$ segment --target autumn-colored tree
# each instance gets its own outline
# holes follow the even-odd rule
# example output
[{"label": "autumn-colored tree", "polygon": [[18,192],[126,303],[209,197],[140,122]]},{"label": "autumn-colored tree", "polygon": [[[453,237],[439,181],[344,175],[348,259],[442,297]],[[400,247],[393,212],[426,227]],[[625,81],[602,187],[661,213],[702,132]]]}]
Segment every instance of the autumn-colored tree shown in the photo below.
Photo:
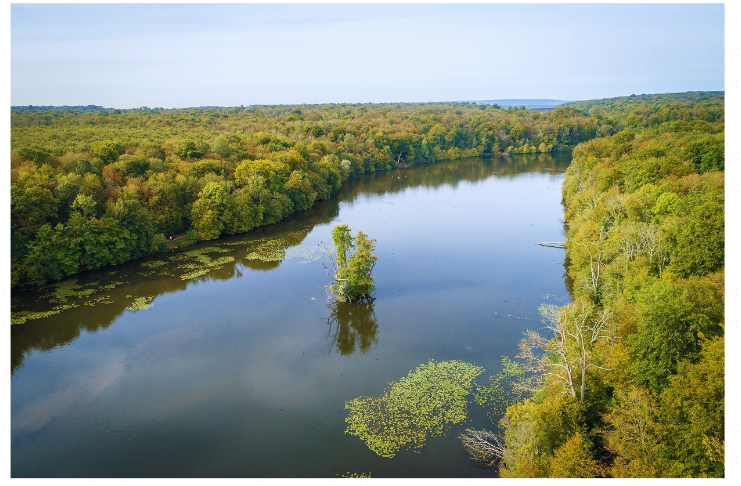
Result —
[{"label": "autumn-colored tree", "polygon": [[555,451],[553,457],[550,462],[550,478],[592,478],[598,475],[599,469],[597,462],[593,459],[592,455],[581,433],[577,431],[570,439]]}]

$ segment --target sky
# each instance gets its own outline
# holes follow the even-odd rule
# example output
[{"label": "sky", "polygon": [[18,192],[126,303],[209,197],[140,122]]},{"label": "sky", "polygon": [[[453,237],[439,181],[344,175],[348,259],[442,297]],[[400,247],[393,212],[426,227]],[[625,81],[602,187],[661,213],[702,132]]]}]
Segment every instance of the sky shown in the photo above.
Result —
[{"label": "sky", "polygon": [[113,108],[219,106],[340,102],[418,102],[530,98],[576,100],[648,93],[724,90],[724,4],[11,4],[11,105],[100,105]]}]

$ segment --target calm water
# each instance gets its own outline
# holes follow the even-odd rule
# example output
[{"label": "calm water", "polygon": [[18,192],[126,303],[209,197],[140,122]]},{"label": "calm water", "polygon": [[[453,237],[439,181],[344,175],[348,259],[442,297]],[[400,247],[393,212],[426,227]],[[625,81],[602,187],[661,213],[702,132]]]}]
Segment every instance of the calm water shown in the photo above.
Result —
[{"label": "calm water", "polygon": [[[65,284],[12,296],[13,311],[47,311],[58,305],[79,306],[11,328],[11,473],[13,477],[333,477],[348,473],[370,473],[375,477],[487,477],[495,474],[468,460],[456,436],[467,427],[492,429],[487,413],[470,399],[468,423],[453,426],[445,436],[430,438],[419,453],[403,450],[391,460],[376,455],[358,438],[345,433],[345,402],[361,395],[380,395],[386,385],[431,359],[467,361],[487,369],[477,380],[481,384],[499,370],[500,356],[514,356],[524,329],[540,327],[537,309],[543,303],[561,304],[567,299],[562,250],[537,246],[537,241],[564,241],[560,187],[570,157],[542,155],[465,160],[361,177],[348,183],[338,196],[284,222],[241,236],[224,239],[80,277]],[[377,239],[376,294],[373,304],[350,307],[332,315],[326,303],[326,277],[318,244],[331,241],[330,228],[342,222]],[[211,272],[189,279],[187,274],[204,268],[209,263]],[[127,311],[136,300],[151,307]]]}]

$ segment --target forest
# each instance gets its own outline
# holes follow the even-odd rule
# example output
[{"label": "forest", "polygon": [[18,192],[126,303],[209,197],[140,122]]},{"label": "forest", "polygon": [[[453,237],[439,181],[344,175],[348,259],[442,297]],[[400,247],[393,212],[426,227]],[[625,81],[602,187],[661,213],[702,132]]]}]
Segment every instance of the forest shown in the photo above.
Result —
[{"label": "forest", "polygon": [[11,112],[11,284],[13,288],[40,285],[84,271],[113,265],[168,249],[167,236],[188,233],[190,241],[215,239],[224,234],[235,234],[278,221],[334,194],[349,176],[460,157],[570,150],[581,142],[667,122],[714,124],[723,118],[722,93],[689,93],[679,95],[649,96],[570,105],[543,112],[471,103],[381,104],[348,104],[179,109],[74,109],[42,110],[37,107],[15,107]]},{"label": "forest", "polygon": [[574,155],[563,185],[568,276],[572,302],[564,307],[542,306],[543,326],[525,333],[517,356],[505,359],[505,369],[491,384],[507,391],[506,412],[499,424],[499,435],[479,435],[479,447],[491,440],[494,460],[501,477],[724,477],[724,93],[694,92],[573,102],[545,112],[472,103],[342,104],[175,109],[149,108],[130,109],[13,107],[11,113],[11,284],[14,289],[41,285],[83,272],[170,250],[169,235],[187,235],[187,241],[210,240],[271,224],[333,196],[348,179],[368,173],[472,156],[568,151]]},{"label": "forest", "polygon": [[620,118],[623,130],[576,146],[563,186],[568,266],[573,303],[560,308],[548,305],[541,308],[545,329],[527,331],[506,381],[514,399],[500,423],[503,437],[492,437],[487,443],[498,445],[501,477],[724,477],[724,118],[698,109],[692,116],[675,118],[669,108],[630,98],[573,104],[598,118],[605,116]]}]

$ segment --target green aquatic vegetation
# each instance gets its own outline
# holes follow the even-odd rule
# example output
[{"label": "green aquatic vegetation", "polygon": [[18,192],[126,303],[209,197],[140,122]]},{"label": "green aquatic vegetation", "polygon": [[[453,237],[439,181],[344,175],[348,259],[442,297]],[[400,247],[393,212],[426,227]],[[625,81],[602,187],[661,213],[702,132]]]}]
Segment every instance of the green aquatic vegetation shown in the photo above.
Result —
[{"label": "green aquatic vegetation", "polygon": [[231,256],[226,256],[213,260],[210,265],[213,267],[221,267],[228,263],[235,261],[235,258]]},{"label": "green aquatic vegetation", "polygon": [[44,296],[52,303],[65,303],[72,298],[80,299],[87,298],[99,292],[111,290],[127,282],[115,281],[100,287],[98,282],[91,282],[84,285],[79,284],[76,279],[70,279],[56,285],[51,293]]},{"label": "green aquatic vegetation", "polygon": [[53,302],[67,302],[68,298],[77,297],[77,289],[81,288],[81,285],[77,283],[77,279],[70,279],[60,283],[56,285],[54,290],[49,300]]},{"label": "green aquatic vegetation", "polygon": [[325,255],[319,246],[300,245],[302,246],[292,247],[285,250],[285,261],[295,261],[299,264],[304,264],[320,260]]},{"label": "green aquatic vegetation", "polygon": [[124,284],[128,282],[116,281],[107,285],[100,287],[100,290],[111,290],[118,286],[119,286]]},{"label": "green aquatic vegetation", "polygon": [[254,247],[251,252],[246,255],[244,259],[251,260],[259,260],[265,262],[272,262],[285,260],[286,254],[286,249],[289,245],[289,241],[284,238],[275,238],[277,239],[268,240],[261,243]]},{"label": "green aquatic vegetation", "polygon": [[153,269],[167,264],[167,262],[159,260],[155,260],[155,261],[144,262],[141,264],[143,267]]},{"label": "green aquatic vegetation", "polygon": [[171,258],[171,259],[184,259],[188,258],[205,259],[211,259],[205,254],[212,253],[224,253],[230,251],[216,246],[210,246],[208,247],[198,248],[181,253]]},{"label": "green aquatic vegetation", "polygon": [[436,363],[432,360],[420,366],[398,381],[391,382],[380,397],[359,397],[345,403],[345,408],[349,410],[346,433],[359,437],[373,451],[382,457],[393,458],[403,446],[416,451],[423,446],[428,436],[439,436],[446,433],[451,424],[465,422],[468,413],[466,396],[471,392],[475,378],[483,372],[483,368],[464,362],[453,360]]},{"label": "green aquatic vegetation", "polygon": [[[178,264],[178,270],[193,270],[180,277],[186,280],[205,274],[210,269],[223,263],[214,264],[214,261],[219,261],[223,259],[212,260],[206,253],[224,253],[230,251],[216,246],[210,246],[196,249],[181,253],[170,258],[170,261],[177,262],[188,262]],[[234,257],[224,257],[232,259],[228,261],[233,261]],[[202,272],[205,268],[206,272]]]},{"label": "green aquatic vegetation", "polygon": [[52,310],[46,311],[27,311],[11,312],[11,324],[25,324],[27,321],[40,319],[59,314],[65,310],[80,307],[76,304],[65,304],[56,306]]},{"label": "green aquatic vegetation", "polygon": [[193,270],[180,276],[181,279],[186,280],[193,279],[206,274],[212,270],[219,269],[228,263],[232,262],[236,259],[230,255],[213,260],[209,260],[208,262],[201,265],[195,265],[191,264],[182,266],[181,268]]},{"label": "green aquatic vegetation", "polygon": [[503,415],[508,407],[518,401],[521,397],[519,393],[515,393],[512,389],[512,382],[525,374],[525,370],[520,364],[513,361],[506,357],[502,357],[503,370],[496,374],[490,377],[490,381],[488,385],[476,386],[474,397],[475,402],[488,410],[487,414],[494,423],[499,416]]},{"label": "green aquatic vegetation", "polygon": [[366,473],[357,473],[345,472],[347,473],[341,475],[340,477],[345,478],[370,478],[372,477],[370,472]]},{"label": "green aquatic vegetation", "polygon": [[212,270],[210,268],[206,268],[204,269],[199,269],[182,275],[179,277],[183,280],[187,280],[194,279],[198,277],[206,274]]},{"label": "green aquatic vegetation", "polygon": [[87,288],[77,292],[76,295],[77,298],[89,297],[90,296],[96,292],[96,288]]},{"label": "green aquatic vegetation", "polygon": [[29,311],[11,312],[11,324],[13,325],[26,323],[27,321],[39,319],[51,316],[63,312],[60,310],[52,310],[48,311],[37,312],[33,311]]},{"label": "green aquatic vegetation", "polygon": [[62,304],[64,305],[59,305],[54,307],[53,309],[62,311],[70,309],[79,307],[79,305],[77,304]]},{"label": "green aquatic vegetation", "polygon": [[192,250],[186,253],[195,253],[199,254],[204,253],[225,253],[231,251],[217,246],[208,246],[210,247],[201,248],[196,250]]},{"label": "green aquatic vegetation", "polygon": [[98,304],[110,304],[114,302],[111,298],[110,296],[100,296],[93,300],[84,303],[84,305],[92,307]]},{"label": "green aquatic vegetation", "polygon": [[131,305],[126,308],[126,310],[134,311],[143,310],[153,307],[151,303],[155,296],[145,296],[141,297],[137,297]]}]

